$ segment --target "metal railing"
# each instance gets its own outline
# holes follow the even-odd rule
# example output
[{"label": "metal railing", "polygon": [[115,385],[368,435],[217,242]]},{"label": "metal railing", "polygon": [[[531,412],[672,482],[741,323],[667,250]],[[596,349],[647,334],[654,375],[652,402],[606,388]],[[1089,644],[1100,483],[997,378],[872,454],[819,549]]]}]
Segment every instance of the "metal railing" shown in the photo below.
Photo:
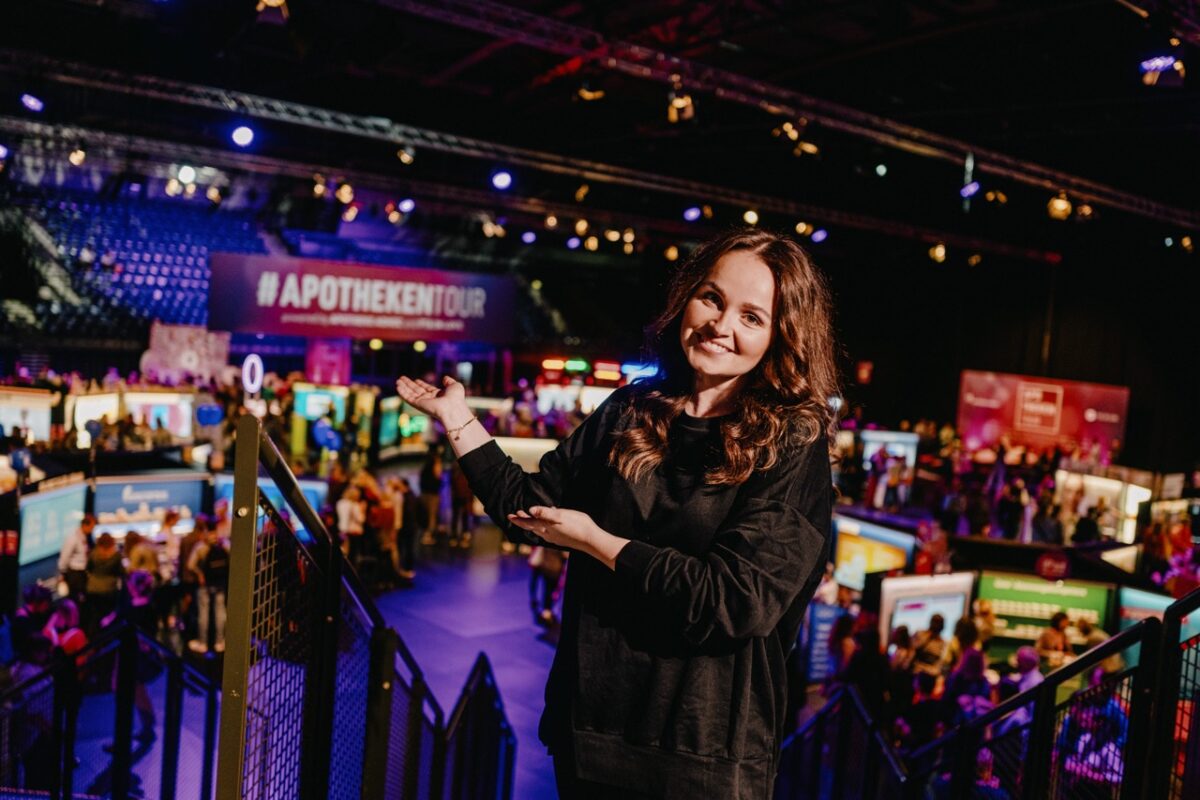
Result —
[{"label": "metal railing", "polygon": [[[237,424],[228,610],[217,786],[217,800],[488,797],[511,798],[516,745],[487,658],[480,654],[448,725],[410,651],[387,625],[318,515],[308,506],[295,479],[256,418],[244,415]],[[288,508],[275,508],[257,489],[260,465],[280,491]],[[307,534],[299,537],[288,515],[297,516]]]},{"label": "metal railing", "polygon": [[1189,634],[1188,617],[1200,612],[1200,590],[1196,590],[1171,605],[1163,616],[1163,651],[1154,726],[1154,746],[1151,751],[1152,797],[1179,800],[1200,795],[1200,633]]}]

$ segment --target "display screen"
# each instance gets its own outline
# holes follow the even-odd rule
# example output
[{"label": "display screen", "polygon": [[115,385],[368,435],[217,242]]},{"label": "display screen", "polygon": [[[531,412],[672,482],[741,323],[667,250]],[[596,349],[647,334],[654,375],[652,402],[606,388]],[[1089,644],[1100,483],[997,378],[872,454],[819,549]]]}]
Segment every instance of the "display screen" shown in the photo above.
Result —
[{"label": "display screen", "polygon": [[160,423],[175,437],[190,439],[193,434],[193,412],[194,396],[190,394],[169,393],[129,392],[123,398],[126,413],[131,414],[135,421],[141,421],[152,428],[157,428]]},{"label": "display screen", "polygon": [[175,532],[185,532],[191,528],[195,517],[200,511],[203,501],[204,477],[197,475],[177,478],[158,477],[102,478],[97,482],[95,498],[95,511],[101,532],[110,528],[109,532],[122,535],[126,532],[122,523],[150,523],[149,527],[138,525],[140,529],[157,533],[159,523],[168,510],[174,509],[180,512],[182,518]]},{"label": "display screen", "polygon": [[381,448],[393,446],[400,439],[400,410],[402,402],[399,397],[388,397],[381,400],[379,404],[380,421],[379,432],[379,445]]},{"label": "display screen", "polygon": [[884,579],[881,584],[880,605],[880,634],[886,639],[898,626],[905,625],[911,634],[927,629],[933,614],[941,614],[945,622],[945,630],[949,633],[969,609],[969,602],[974,585],[975,573],[965,572],[945,575],[925,576],[903,576]]},{"label": "display screen", "polygon": [[51,417],[51,396],[50,392],[5,390],[0,387],[0,423],[6,435],[10,435],[14,429],[18,427],[27,432],[27,441],[48,441],[50,437]]},{"label": "display screen", "polygon": [[1152,492],[1149,488],[1123,482],[1114,478],[1057,470],[1055,474],[1056,492],[1055,500],[1072,521],[1068,534],[1074,531],[1073,520],[1085,516],[1091,508],[1097,509],[1097,522],[1102,534],[1127,543],[1133,543],[1135,539],[1139,504],[1151,499]]},{"label": "display screen", "polygon": [[349,390],[345,387],[326,387],[296,382],[293,387],[295,413],[310,421],[316,421],[328,415],[335,425],[342,423],[346,417]]},{"label": "display screen", "polygon": [[[1014,639],[1034,641],[1038,638],[1052,616],[1059,611],[1065,611],[1072,621],[1083,618],[1106,630],[1110,603],[1114,587],[1110,584],[1103,584],[1078,581],[1049,581],[1036,576],[984,572],[981,576],[978,594],[980,598],[990,599],[997,617],[995,635]],[[1072,627],[1070,634],[1073,642],[1080,643]]]},{"label": "display screen", "polygon": [[886,571],[905,568],[909,562],[915,547],[915,536],[890,529],[874,523],[834,514],[833,519],[836,540],[835,553],[835,566],[840,567],[847,565],[864,573]]},{"label": "display screen", "polygon": [[119,396],[115,393],[110,394],[80,395],[73,398],[74,406],[72,416],[73,425],[78,432],[78,443],[81,448],[91,447],[91,438],[85,427],[87,421],[98,420],[110,423],[116,422],[119,414]]},{"label": "display screen", "polygon": [[882,448],[886,447],[890,456],[902,456],[907,467],[915,467],[917,461],[918,437],[915,433],[889,431],[867,430],[861,432],[860,437],[863,444],[863,465],[865,469],[870,470],[872,456]]},{"label": "display screen", "polygon": [[19,565],[23,566],[50,557],[57,557],[67,536],[78,528],[84,514],[87,488],[83,482],[75,485],[43,492],[22,495],[19,502],[19,510],[21,531],[18,558]]},{"label": "display screen", "polygon": [[[328,492],[328,485],[322,480],[297,479],[297,482],[305,499],[315,512],[319,512],[326,499]],[[273,481],[261,475],[258,480],[259,489],[277,510],[289,510],[291,506],[284,502],[283,495]],[[215,503],[226,502],[232,505],[234,482],[233,475],[217,474],[215,481],[215,490],[214,499]],[[297,533],[307,533],[306,529],[298,516],[290,511],[291,521]]]}]

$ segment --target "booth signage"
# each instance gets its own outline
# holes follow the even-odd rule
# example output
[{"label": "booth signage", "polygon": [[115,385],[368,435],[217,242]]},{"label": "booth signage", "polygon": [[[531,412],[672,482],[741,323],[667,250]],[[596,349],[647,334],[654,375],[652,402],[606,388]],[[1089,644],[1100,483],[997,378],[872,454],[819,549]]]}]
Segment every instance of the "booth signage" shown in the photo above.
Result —
[{"label": "booth signage", "polygon": [[1053,581],[1063,579],[1070,575],[1070,562],[1066,554],[1060,551],[1051,551],[1043,554],[1037,559],[1035,566],[1036,573],[1044,579]]},{"label": "booth signage", "polygon": [[95,513],[106,523],[108,515],[123,511],[128,515],[135,515],[144,504],[150,512],[160,509],[187,508],[193,517],[200,511],[203,497],[203,478],[184,480],[129,480],[98,483],[95,490]]},{"label": "booth signage", "polygon": [[285,335],[410,341],[420,339],[507,342],[513,338],[513,313],[516,286],[506,277],[421,268],[379,267],[322,260],[221,253],[211,257],[209,327],[221,330]]}]

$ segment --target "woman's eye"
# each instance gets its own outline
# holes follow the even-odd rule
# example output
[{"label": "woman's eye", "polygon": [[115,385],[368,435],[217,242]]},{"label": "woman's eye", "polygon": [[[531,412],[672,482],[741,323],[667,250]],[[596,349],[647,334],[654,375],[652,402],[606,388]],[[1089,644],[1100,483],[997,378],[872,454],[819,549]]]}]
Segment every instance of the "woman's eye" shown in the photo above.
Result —
[{"label": "woman's eye", "polygon": [[744,318],[753,325],[760,325],[761,321],[756,315],[748,313],[749,314],[744,315]]},{"label": "woman's eye", "polygon": [[703,300],[708,301],[715,303],[719,302],[720,298],[715,292],[710,291],[703,293],[702,298]]}]

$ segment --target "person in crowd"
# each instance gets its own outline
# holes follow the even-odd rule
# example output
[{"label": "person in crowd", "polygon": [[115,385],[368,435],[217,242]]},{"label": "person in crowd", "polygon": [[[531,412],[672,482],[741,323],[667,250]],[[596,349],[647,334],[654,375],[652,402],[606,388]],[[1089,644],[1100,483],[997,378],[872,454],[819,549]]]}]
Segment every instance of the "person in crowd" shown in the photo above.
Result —
[{"label": "person in crowd", "polygon": [[1054,507],[1052,495],[1044,494],[1039,496],[1037,508],[1031,523],[1031,535],[1033,543],[1061,546],[1064,542],[1062,524]]},{"label": "person in crowd", "polygon": [[444,471],[443,453],[439,445],[433,444],[427,454],[419,474],[420,502],[425,512],[425,528],[421,542],[425,546],[434,544],[435,536],[439,527],[442,484]]},{"label": "person in crowd", "polygon": [[1019,648],[1016,655],[1018,688],[1020,692],[1025,692],[1043,682],[1044,676],[1040,669],[1040,657],[1038,651],[1033,647],[1027,645]]},{"label": "person in crowd", "polygon": [[981,747],[976,755],[976,771],[975,780],[971,790],[971,797],[975,800],[1007,800],[1011,796],[1001,785],[998,777],[994,776],[994,757],[991,750],[986,747]]},{"label": "person in crowd", "polygon": [[979,716],[994,707],[991,700],[992,688],[985,674],[985,659],[981,651],[970,647],[965,651],[958,667],[948,676],[943,694],[943,701],[948,705],[947,714],[954,724],[960,724]]},{"label": "person in crowd", "polygon": [[893,631],[889,642],[888,689],[889,703],[894,714],[903,715],[913,701],[913,667],[915,656],[915,650],[912,643],[912,638],[907,625],[900,625]]},{"label": "person in crowd", "polygon": [[194,547],[189,556],[188,568],[197,578],[198,636],[187,644],[193,652],[206,653],[211,647],[217,652],[224,652],[224,632],[226,617],[226,600],[230,563],[228,546],[216,529],[208,529],[205,540]]},{"label": "person in crowd", "polygon": [[1028,503],[1028,496],[1023,479],[1015,477],[1005,484],[996,503],[996,516],[1001,535],[1005,539],[1013,541],[1018,540],[1024,516],[1025,507]]},{"label": "person in crowd", "polygon": [[176,625],[183,635],[184,640],[189,640],[196,629],[195,616],[196,591],[200,578],[190,566],[192,553],[198,545],[207,540],[208,535],[212,522],[207,515],[200,514],[195,517],[193,528],[180,540],[178,558],[176,564],[176,572],[178,579],[178,601],[176,615]]},{"label": "person in crowd", "polygon": [[10,629],[13,653],[17,660],[26,660],[28,655],[27,651],[32,637],[40,635],[48,622],[52,611],[52,592],[39,583],[32,583],[24,589],[22,604],[13,615]]},{"label": "person in crowd", "polygon": [[853,650],[845,666],[835,678],[835,682],[856,687],[868,712],[877,720],[883,720],[885,716],[886,683],[888,676],[888,661],[881,647],[877,616],[872,613],[864,612],[855,621],[853,637]]},{"label": "person in crowd", "polygon": [[392,476],[386,479],[381,489],[381,496],[378,508],[380,518],[376,527],[379,551],[394,576],[400,578],[401,568],[399,545],[399,532],[403,521],[405,498],[399,484],[399,478]]},{"label": "person in crowd", "polygon": [[839,616],[831,627],[828,642],[830,689],[836,684],[836,677],[846,668],[855,649],[853,635],[856,616],[847,612]]},{"label": "person in crowd", "polygon": [[1066,786],[1071,795],[1080,797],[1111,796],[1114,789],[1120,786],[1124,773],[1124,756],[1128,733],[1128,716],[1115,695],[1115,684],[1104,682],[1105,674],[1102,667],[1096,667],[1089,677],[1089,686],[1074,698],[1062,722],[1055,742],[1053,757],[1061,766]]},{"label": "person in crowd", "polygon": [[43,635],[49,640],[55,651],[66,656],[73,656],[85,648],[88,642],[88,638],[85,632],[80,626],[79,606],[71,598],[63,598],[58,602],[43,631]]},{"label": "person in crowd", "polygon": [[450,545],[468,548],[472,538],[474,526],[474,516],[471,506],[475,498],[465,472],[456,459],[451,470],[450,490],[451,498],[451,514]]},{"label": "person in crowd", "polygon": [[914,676],[914,702],[903,717],[898,727],[903,750],[911,752],[929,743],[942,734],[947,721],[946,707],[941,698],[936,696],[937,676],[929,672],[917,672]]},{"label": "person in crowd", "polygon": [[359,487],[352,485],[347,487],[336,504],[338,529],[341,539],[343,553],[353,562],[357,561],[362,551],[361,543],[366,519],[366,504],[361,498],[361,492]]},{"label": "person in crowd", "polygon": [[[1102,644],[1110,638],[1108,633],[1085,617],[1080,617],[1075,623],[1076,628],[1080,635],[1085,640],[1084,649],[1089,650]],[[1114,653],[1100,663],[1105,673],[1110,674],[1121,671],[1124,667],[1124,659],[1120,653]]]},{"label": "person in crowd", "polygon": [[531,549],[528,563],[531,569],[529,585],[529,594],[531,610],[536,624],[551,628],[558,623],[553,610],[560,596],[559,588],[566,565],[565,553],[558,549],[538,545]]},{"label": "person in crowd", "polygon": [[[1015,731],[1024,730],[1032,721],[1033,704],[1025,704],[1014,710],[995,723],[992,727],[992,734],[994,739],[999,739]],[[1020,684],[1010,676],[1001,680],[997,687],[997,698],[1000,705],[1004,703],[1021,692]],[[1027,739],[1027,731],[1022,736]]]},{"label": "person in crowd", "polygon": [[419,498],[413,490],[410,481],[400,477],[397,481],[397,488],[402,499],[400,524],[397,540],[400,564],[399,574],[402,580],[411,581],[415,578],[415,559],[416,545],[421,529]]},{"label": "person in crowd", "polygon": [[[559,652],[549,679],[541,737],[553,754],[560,796],[757,796],[769,794],[787,706],[784,662],[827,561],[833,495],[829,445],[837,423],[827,398],[837,393],[829,297],[824,281],[795,241],[757,228],[731,232],[697,249],[671,279],[666,309],[649,328],[659,374],[613,392],[567,441],[541,459],[539,472],[528,476],[491,440],[465,402],[463,386],[447,376],[440,387],[402,377],[397,386],[404,400],[442,422],[474,492],[508,534],[526,542],[571,549]],[[731,716],[728,703],[737,696],[739,712]]]},{"label": "person in crowd", "polygon": [[979,637],[978,629],[970,617],[964,616],[956,622],[953,634],[945,650],[944,657],[943,672],[950,673],[957,669],[965,652],[978,647]]},{"label": "person in crowd", "polygon": [[1054,667],[1061,665],[1065,656],[1069,655],[1073,652],[1066,633],[1070,623],[1068,615],[1062,611],[1058,611],[1052,616],[1047,627],[1043,630],[1036,642],[1035,647],[1039,657],[1046,660]]},{"label": "person in crowd", "polygon": [[149,574],[157,581],[159,577],[159,563],[157,549],[152,541],[143,537],[136,531],[131,530],[127,534],[122,544],[122,548],[126,562],[126,566],[129,571],[143,571]]},{"label": "person in crowd", "polygon": [[913,640],[914,656],[914,671],[919,672],[926,672],[936,677],[940,676],[942,672],[942,666],[945,655],[946,643],[942,635],[945,624],[945,618],[940,614],[936,613],[931,616],[929,628],[918,632]]},{"label": "person in crowd", "polygon": [[85,627],[90,637],[94,637],[100,626],[100,621],[116,609],[125,573],[122,556],[112,535],[104,532],[96,539],[96,545],[88,556],[85,611],[86,621]]},{"label": "person in crowd", "polygon": [[78,529],[64,539],[58,562],[58,569],[61,579],[66,585],[66,595],[80,603],[86,594],[88,556],[93,546],[93,534],[96,524],[96,518],[90,514],[85,514]]},{"label": "person in crowd", "polygon": [[1076,522],[1071,541],[1072,545],[1090,544],[1100,541],[1101,535],[1099,524],[1099,511],[1097,506],[1093,506]]},{"label": "person in crowd", "polygon": [[996,615],[991,600],[986,598],[979,598],[974,601],[974,621],[978,634],[978,646],[980,650],[986,653],[995,634],[996,622]]}]

